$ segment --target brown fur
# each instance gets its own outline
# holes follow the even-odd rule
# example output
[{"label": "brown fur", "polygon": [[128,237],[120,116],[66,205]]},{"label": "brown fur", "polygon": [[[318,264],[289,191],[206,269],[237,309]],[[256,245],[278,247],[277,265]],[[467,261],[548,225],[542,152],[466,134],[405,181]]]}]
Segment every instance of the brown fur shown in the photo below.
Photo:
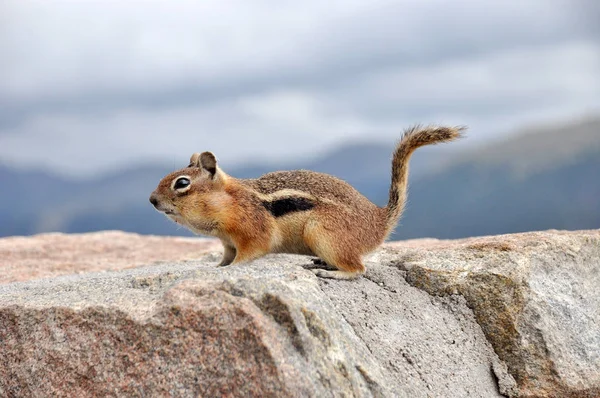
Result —
[{"label": "brown fur", "polygon": [[[462,128],[435,127],[417,127],[407,130],[396,147],[392,163],[392,181],[388,206],[382,208],[378,207],[344,181],[326,174],[303,170],[268,173],[257,179],[241,180],[227,175],[219,168],[215,156],[208,152],[192,155],[189,166],[164,177],[150,198],[155,207],[176,222],[197,233],[218,237],[224,245],[224,255],[220,265],[245,262],[273,252],[315,255],[339,271],[314,270],[317,275],[330,278],[351,279],[365,272],[361,257],[379,246],[391,232],[402,213],[406,201],[408,162],[412,153],[420,146],[453,140],[460,137]],[[277,215],[264,203],[277,203],[291,206],[292,210],[284,208],[283,215]],[[175,180],[189,177],[189,186],[175,190]],[[293,209],[294,203],[298,204],[298,197],[307,207]]]},{"label": "brown fur", "polygon": [[408,182],[409,159],[414,151],[418,148],[422,146],[452,141],[461,138],[466,127],[442,127],[434,126],[422,127],[417,125],[405,130],[403,136],[397,145],[393,155],[392,164],[392,178],[387,209],[387,232],[388,236],[392,232],[403,212],[406,203]]}]

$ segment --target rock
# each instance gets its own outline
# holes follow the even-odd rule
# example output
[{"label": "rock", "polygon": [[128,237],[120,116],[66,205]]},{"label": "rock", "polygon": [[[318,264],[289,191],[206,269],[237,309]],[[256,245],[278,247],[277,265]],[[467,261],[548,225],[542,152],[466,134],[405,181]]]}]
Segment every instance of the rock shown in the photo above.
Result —
[{"label": "rock", "polygon": [[70,234],[54,233],[42,234],[30,237],[12,237],[0,239],[0,268],[3,272],[0,276],[0,284],[79,273],[130,268],[162,261],[180,261],[196,259],[205,253],[219,249],[220,243],[213,239],[146,236],[118,231],[105,231],[85,234]]},{"label": "rock", "polygon": [[26,283],[4,285],[0,291],[0,338],[3,343],[0,348],[0,396],[157,396],[249,396],[264,397],[287,396],[390,396],[385,381],[374,358],[347,324],[342,323],[318,285],[316,277],[296,265],[271,266],[267,261],[247,267],[218,268],[200,263],[170,264],[113,273],[63,277]]},{"label": "rock", "polygon": [[524,397],[600,397],[600,230],[572,232],[547,231],[450,241],[409,242],[387,246],[399,256],[394,266],[406,271],[406,281],[434,296],[460,295],[465,298],[487,338],[518,384],[518,395]]},{"label": "rock", "polygon": [[[388,383],[397,383],[397,390],[409,397],[496,397],[513,394],[514,381],[492,350],[463,297],[453,296],[443,298],[433,297],[407,284],[402,271],[381,264],[389,263],[393,258],[382,253],[378,253],[367,262],[368,271],[364,278],[354,282],[320,281],[321,288],[333,303],[337,311],[349,324],[379,362]],[[498,386],[497,380],[502,380],[502,387]]]},{"label": "rock", "polygon": [[[72,258],[71,266],[60,271],[93,269],[98,271],[0,285],[0,396],[211,396],[502,397],[599,397],[599,295],[593,288],[599,285],[600,231],[560,232],[555,231],[451,241],[423,240],[391,243],[367,258],[367,275],[356,281],[334,281],[318,279],[308,270],[310,259],[299,256],[273,255],[245,265],[217,268],[218,252],[193,261],[178,261],[187,244],[198,253],[213,243],[200,240],[173,241],[168,238],[129,236],[136,245],[123,245],[122,234],[51,236],[54,244],[44,244],[45,256],[36,245],[50,238],[12,238],[0,240],[0,253],[10,252],[9,272],[13,281],[52,275],[56,271],[40,269],[17,279],[13,259],[30,258],[26,270],[32,270],[34,256],[47,257],[42,266],[58,263],[52,258]],[[99,247],[97,257],[83,258],[74,251],[80,242],[88,253]],[[115,271],[142,263],[153,265]]]},{"label": "rock", "polygon": [[382,266],[377,272],[385,274],[382,286],[368,279],[338,283],[321,281],[301,266],[307,264],[306,257],[272,256],[244,266],[217,268],[205,261],[158,265],[122,271],[68,276],[0,286],[0,363],[0,396],[103,396],[107,395],[244,396],[345,396],[368,397],[471,396],[488,397],[499,396],[492,368],[497,359],[463,300],[457,297],[446,299],[433,298],[406,283],[397,269]]}]

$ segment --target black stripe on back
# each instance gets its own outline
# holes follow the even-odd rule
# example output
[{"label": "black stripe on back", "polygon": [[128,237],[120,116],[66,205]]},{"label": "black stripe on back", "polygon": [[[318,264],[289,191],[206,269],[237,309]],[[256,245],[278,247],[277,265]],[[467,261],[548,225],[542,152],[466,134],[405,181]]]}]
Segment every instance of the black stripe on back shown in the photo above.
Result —
[{"label": "black stripe on back", "polygon": [[265,208],[275,217],[280,217],[293,212],[306,211],[311,209],[314,207],[314,203],[310,199],[299,197],[288,197],[269,201],[263,201],[262,203]]}]

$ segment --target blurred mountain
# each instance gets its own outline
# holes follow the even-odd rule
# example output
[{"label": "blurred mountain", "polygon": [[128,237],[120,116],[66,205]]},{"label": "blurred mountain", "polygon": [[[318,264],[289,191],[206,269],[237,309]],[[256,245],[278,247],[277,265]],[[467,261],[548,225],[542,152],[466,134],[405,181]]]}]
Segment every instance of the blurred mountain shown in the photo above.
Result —
[{"label": "blurred mountain", "polygon": [[[410,190],[408,207],[393,239],[420,237],[452,238],[554,228],[559,229],[600,228],[600,118],[590,118],[576,123],[542,127],[510,135],[503,141],[457,153],[450,145],[423,148],[416,153],[411,162]],[[156,234],[190,234],[154,211],[147,198],[158,182],[172,167],[156,165],[142,165],[85,181],[73,181],[40,171],[14,170],[0,165],[0,236],[30,234],[49,231],[80,232],[109,229]],[[238,178],[256,177],[269,171],[301,168],[330,173],[347,181],[379,205],[386,204],[389,185],[390,161],[393,144],[356,143],[341,147],[315,160],[290,164],[256,164],[233,168],[223,165],[225,171]]]}]

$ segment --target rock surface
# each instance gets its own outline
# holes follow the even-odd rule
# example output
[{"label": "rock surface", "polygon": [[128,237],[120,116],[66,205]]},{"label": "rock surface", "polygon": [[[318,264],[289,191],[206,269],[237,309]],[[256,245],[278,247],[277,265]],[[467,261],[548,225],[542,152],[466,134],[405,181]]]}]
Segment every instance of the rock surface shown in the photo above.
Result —
[{"label": "rock surface", "polygon": [[425,251],[418,248],[401,250],[395,265],[406,272],[406,279],[410,284],[436,296],[462,295],[472,309],[487,338],[518,383],[520,396],[529,397],[547,396],[564,397],[600,397],[600,230],[569,232],[550,231],[468,239],[459,241],[430,243]]},{"label": "rock surface", "polygon": [[203,254],[220,249],[220,242],[211,239],[146,236],[118,231],[105,231],[85,234],[72,234],[52,233],[26,237],[19,236],[0,239],[0,284],[79,273],[124,269],[162,261],[179,261],[197,259]]},{"label": "rock surface", "polygon": [[[319,280],[308,269],[310,262],[306,257],[273,255],[245,265],[216,268],[217,252],[193,261],[181,261],[181,255],[197,255],[214,243],[201,239],[147,237],[118,233],[0,239],[0,253],[11,253],[10,261],[1,256],[5,284],[0,286],[0,396],[223,396],[492,397],[496,396],[551,397],[600,397],[600,279],[600,231],[560,232],[552,231],[452,241],[420,240],[388,244],[367,258],[367,275],[356,281]],[[32,269],[37,255],[42,268],[70,259],[58,272],[79,274],[15,283],[5,283],[55,275],[56,270]],[[82,244],[91,256],[68,254]],[[124,236],[137,244],[123,244]],[[153,263],[132,269],[114,270]],[[111,272],[80,273],[87,270]]]},{"label": "rock surface", "polygon": [[0,355],[4,359],[0,367],[0,396],[105,396],[109,395],[170,396],[327,396],[330,389],[360,396],[388,396],[384,380],[374,359],[347,325],[339,323],[332,307],[328,306],[315,278],[297,267],[257,264],[248,269],[237,267],[218,269],[198,262],[180,265],[164,265],[114,273],[58,278],[51,280],[7,286],[1,293],[3,305],[0,315],[0,337],[3,342]]}]

